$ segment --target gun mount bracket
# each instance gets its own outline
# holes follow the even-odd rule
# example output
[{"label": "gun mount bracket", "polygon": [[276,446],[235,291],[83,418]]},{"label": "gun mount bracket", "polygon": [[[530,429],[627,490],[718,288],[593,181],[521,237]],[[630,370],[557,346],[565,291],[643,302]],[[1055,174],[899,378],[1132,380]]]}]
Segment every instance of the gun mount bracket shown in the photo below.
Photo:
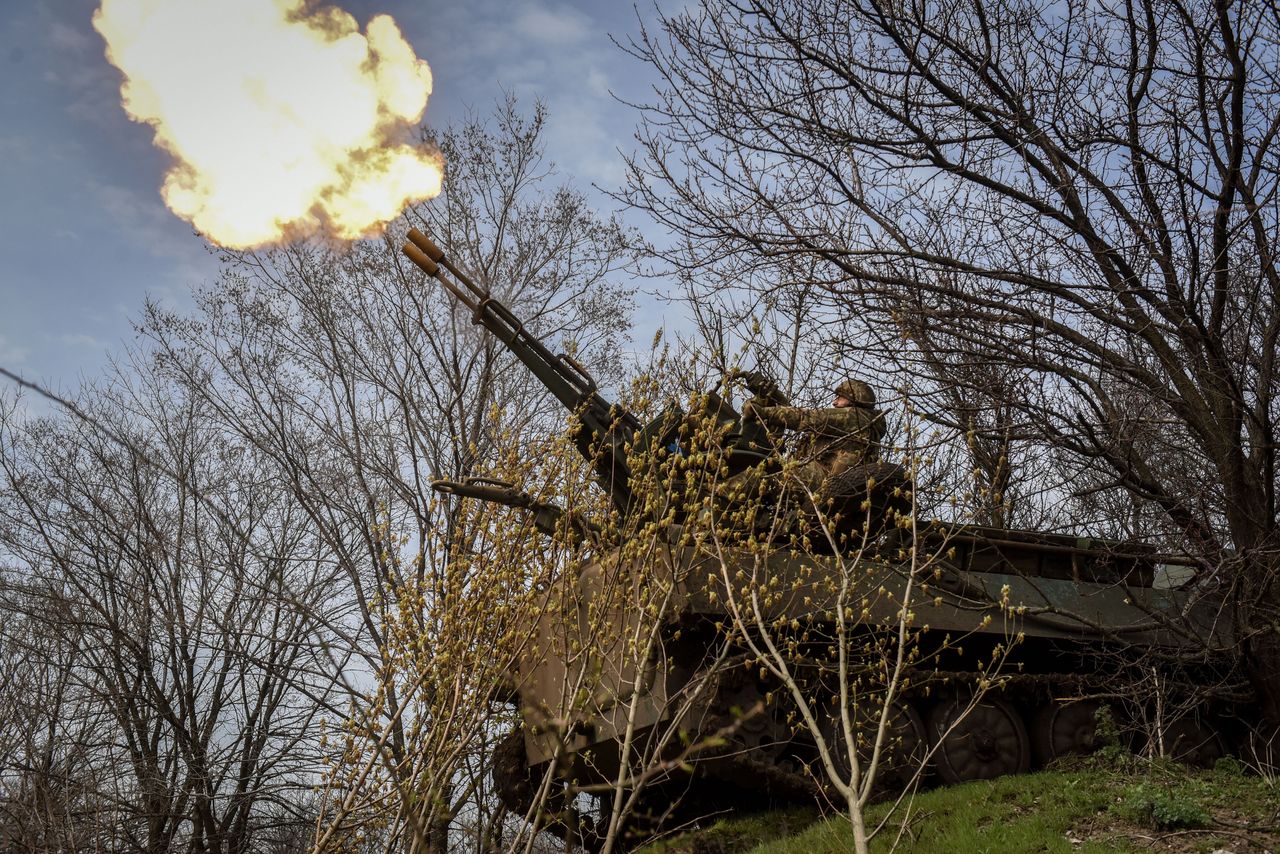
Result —
[{"label": "gun mount bracket", "polygon": [[590,394],[595,392],[599,388],[593,377],[581,363],[573,357],[567,354],[561,353],[557,356],[561,362],[572,369],[579,377],[585,381],[587,385],[584,389],[584,394]]}]

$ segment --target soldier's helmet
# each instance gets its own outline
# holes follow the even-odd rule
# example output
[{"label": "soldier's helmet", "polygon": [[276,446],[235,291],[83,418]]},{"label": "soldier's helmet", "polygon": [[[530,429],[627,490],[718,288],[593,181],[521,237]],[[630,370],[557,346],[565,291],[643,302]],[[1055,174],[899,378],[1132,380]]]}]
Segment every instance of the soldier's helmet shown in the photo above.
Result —
[{"label": "soldier's helmet", "polygon": [[864,381],[853,379],[848,379],[835,386],[834,393],[850,400],[857,406],[867,408],[874,408],[876,404],[876,396],[874,390]]}]

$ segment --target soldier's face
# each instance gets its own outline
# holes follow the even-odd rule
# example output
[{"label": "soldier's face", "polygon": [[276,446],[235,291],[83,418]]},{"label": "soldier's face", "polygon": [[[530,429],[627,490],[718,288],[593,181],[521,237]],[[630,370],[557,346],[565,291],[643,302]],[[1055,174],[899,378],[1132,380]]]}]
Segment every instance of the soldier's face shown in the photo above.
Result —
[{"label": "soldier's face", "polygon": [[836,394],[834,402],[834,406],[838,408],[844,408],[851,407],[854,405],[852,400],[842,395]]}]

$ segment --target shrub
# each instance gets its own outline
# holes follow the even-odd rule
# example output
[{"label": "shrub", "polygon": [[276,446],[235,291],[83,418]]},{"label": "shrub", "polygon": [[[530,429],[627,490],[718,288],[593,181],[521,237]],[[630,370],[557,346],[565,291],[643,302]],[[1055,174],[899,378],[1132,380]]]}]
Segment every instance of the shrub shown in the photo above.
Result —
[{"label": "shrub", "polygon": [[1147,782],[1127,789],[1121,804],[1113,810],[1125,818],[1163,831],[1206,827],[1211,819],[1207,811],[1195,801],[1185,795],[1156,787]]}]

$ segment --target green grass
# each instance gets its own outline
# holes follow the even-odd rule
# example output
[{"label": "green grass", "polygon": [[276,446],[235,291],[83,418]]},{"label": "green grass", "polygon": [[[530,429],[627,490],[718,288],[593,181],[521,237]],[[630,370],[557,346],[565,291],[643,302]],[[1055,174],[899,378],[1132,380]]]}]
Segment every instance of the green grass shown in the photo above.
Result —
[{"label": "green grass", "polygon": [[[914,854],[961,854],[1035,852],[1075,854],[1148,851],[1211,852],[1224,847],[1235,852],[1277,850],[1280,840],[1280,791],[1228,761],[1213,771],[1194,772],[1176,765],[1156,765],[1130,760],[1115,768],[1097,760],[1066,768],[924,792],[891,813],[888,803],[874,806],[868,811],[869,826],[885,823],[871,844],[876,852],[902,851]],[[822,820],[814,812],[793,811],[722,820],[710,827],[644,849],[647,854],[719,854],[724,851],[755,854],[819,854],[852,851],[852,835],[848,820],[838,814]]]}]

